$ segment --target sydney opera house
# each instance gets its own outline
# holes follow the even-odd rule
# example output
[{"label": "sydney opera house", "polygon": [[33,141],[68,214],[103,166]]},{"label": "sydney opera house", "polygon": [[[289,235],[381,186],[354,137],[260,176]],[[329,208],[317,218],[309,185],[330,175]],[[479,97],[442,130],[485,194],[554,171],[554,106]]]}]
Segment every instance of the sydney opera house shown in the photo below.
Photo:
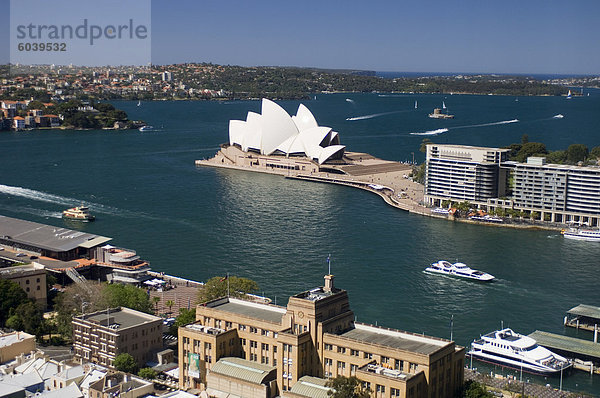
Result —
[{"label": "sydney opera house", "polygon": [[279,155],[287,157],[306,157],[321,164],[334,159],[341,159],[344,153],[345,147],[340,144],[338,133],[327,127],[319,126],[311,112],[301,103],[295,116],[291,116],[281,107],[274,102],[267,99],[262,99],[262,114],[248,112],[247,116],[245,121],[231,120],[229,124],[229,144],[237,147],[246,152],[253,152],[265,155]]}]

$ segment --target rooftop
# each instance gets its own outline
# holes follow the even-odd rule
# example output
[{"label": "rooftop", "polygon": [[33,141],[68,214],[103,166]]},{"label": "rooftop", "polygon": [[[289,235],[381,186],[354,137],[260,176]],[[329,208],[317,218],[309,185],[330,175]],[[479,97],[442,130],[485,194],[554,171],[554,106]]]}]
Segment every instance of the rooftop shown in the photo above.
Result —
[{"label": "rooftop", "polygon": [[0,216],[0,238],[10,241],[56,252],[62,252],[71,250],[81,246],[89,249],[89,244],[91,240],[97,245],[111,240],[113,238],[104,237],[97,235],[28,221],[12,218],[4,216]]},{"label": "rooftop", "polygon": [[281,307],[273,305],[257,303],[234,298],[224,298],[207,303],[207,307],[217,308],[220,310],[272,323],[281,324],[282,319],[286,311],[285,307]]},{"label": "rooftop", "polygon": [[436,352],[442,348],[448,346],[452,342],[436,338],[400,331],[377,327],[372,326],[359,323],[355,323],[355,328],[338,335],[353,340],[393,348],[425,355],[430,355]]},{"label": "rooftop", "polygon": [[34,336],[26,333],[24,332],[12,332],[14,333],[5,334],[0,336],[0,347],[6,347],[29,338],[33,338]]},{"label": "rooftop", "polygon": [[600,307],[583,304],[581,304],[573,308],[566,312],[569,314],[586,317],[591,318],[595,318],[600,319]]},{"label": "rooftop", "polygon": [[88,314],[74,318],[74,320],[83,320],[104,326],[114,330],[120,330],[136,326],[143,324],[157,321],[162,324],[162,318],[124,307],[100,311]]},{"label": "rooftop", "polygon": [[565,336],[537,330],[529,335],[529,337],[537,341],[538,344],[551,349],[555,349],[574,353],[591,357],[600,358],[600,343],[595,343],[591,341]]},{"label": "rooftop", "polygon": [[313,398],[329,398],[328,392],[330,388],[326,386],[327,381],[328,380],[311,376],[302,376],[292,387],[290,392],[298,395]]},{"label": "rooftop", "polygon": [[403,372],[399,370],[394,369],[390,369],[373,363],[370,363],[360,368],[360,370],[370,373],[373,373],[393,378],[398,379],[405,381],[413,376]]},{"label": "rooftop", "polygon": [[215,363],[211,369],[211,373],[215,373],[232,377],[254,383],[258,384],[262,384],[272,371],[273,372],[277,369],[274,367],[235,357],[226,357],[221,359],[216,363]]},{"label": "rooftop", "polygon": [[322,287],[319,287],[303,292],[293,296],[294,297],[304,299],[311,301],[317,301],[333,295],[342,291],[343,290],[335,288],[331,291],[327,291]]}]

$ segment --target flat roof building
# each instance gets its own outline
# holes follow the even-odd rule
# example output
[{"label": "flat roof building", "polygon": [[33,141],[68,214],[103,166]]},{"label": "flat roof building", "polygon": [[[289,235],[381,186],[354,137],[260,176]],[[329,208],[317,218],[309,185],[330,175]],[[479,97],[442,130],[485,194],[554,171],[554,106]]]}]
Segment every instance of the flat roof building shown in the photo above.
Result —
[{"label": "flat roof building", "polygon": [[13,360],[22,354],[28,354],[36,349],[35,344],[35,336],[29,334],[21,331],[17,331],[12,333],[0,334],[0,364]]},{"label": "flat roof building", "polygon": [[425,201],[430,204],[436,204],[443,200],[468,201],[472,202],[483,201],[503,195],[506,189],[506,171],[501,172],[500,165],[507,160],[508,149],[477,147],[458,145],[450,145],[428,144],[426,155]]},{"label": "flat roof building", "polygon": [[113,239],[110,238],[82,232],[3,216],[0,215],[0,243],[10,246],[34,252],[49,257],[65,261],[74,259],[86,256],[91,248],[96,247]]},{"label": "flat roof building", "polygon": [[[293,397],[302,396],[301,378],[308,376],[322,380],[340,375],[358,377],[377,397],[451,397],[462,385],[465,349],[447,340],[355,322],[346,291],[334,287],[333,275],[326,275],[324,285],[290,297],[286,307],[255,303],[233,298],[223,298],[198,305],[196,312],[196,322],[179,329],[180,388],[211,388],[210,375],[215,364],[224,357],[236,357],[276,369],[278,394]],[[320,392],[325,381],[317,383]]]},{"label": "flat roof building", "polygon": [[586,224],[590,226],[600,226],[600,167],[587,167],[572,165],[547,164],[545,157],[530,157],[523,163],[508,160],[508,149],[449,145],[427,144],[425,187],[425,202],[432,206],[440,206],[444,200],[459,201],[468,201],[474,205],[492,210],[497,208],[518,210],[531,214],[536,211],[540,220],[553,222]]},{"label": "flat roof building", "polygon": [[73,347],[75,356],[105,366],[112,367],[115,357],[121,353],[130,353],[140,366],[144,366],[148,361],[152,360],[155,354],[162,349],[162,332],[163,322],[162,318],[124,307],[86,314],[73,318]]},{"label": "flat roof building", "polygon": [[18,284],[26,293],[29,298],[33,300],[45,309],[47,305],[47,297],[46,272],[43,266],[38,264],[26,264],[28,265],[12,266],[0,268],[0,279],[10,280]]}]

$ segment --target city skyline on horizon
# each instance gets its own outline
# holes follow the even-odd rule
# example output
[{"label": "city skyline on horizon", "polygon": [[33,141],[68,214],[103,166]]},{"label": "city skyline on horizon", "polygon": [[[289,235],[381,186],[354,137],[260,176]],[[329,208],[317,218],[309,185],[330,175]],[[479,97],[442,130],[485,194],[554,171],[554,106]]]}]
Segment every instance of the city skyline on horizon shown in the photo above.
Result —
[{"label": "city skyline on horizon", "polygon": [[[367,4],[352,0],[342,7],[327,3],[280,4],[270,0],[252,4],[236,0],[223,4],[219,2],[180,0],[177,8],[164,2],[152,1],[152,65],[165,65],[203,62],[223,65],[300,67],[307,68],[365,70],[383,72],[438,74],[585,75],[600,75],[600,52],[594,50],[598,45],[594,17],[600,10],[600,3],[589,0],[566,4],[561,2],[536,0],[528,2],[508,1],[500,3],[481,3],[469,0],[449,7],[443,2],[399,4],[389,1]],[[8,64],[11,43],[4,41],[0,46],[0,64]],[[3,22],[0,32],[5,38],[10,37],[11,25]],[[9,0],[0,0],[3,9],[8,9]],[[6,13],[1,19],[8,22]]]}]

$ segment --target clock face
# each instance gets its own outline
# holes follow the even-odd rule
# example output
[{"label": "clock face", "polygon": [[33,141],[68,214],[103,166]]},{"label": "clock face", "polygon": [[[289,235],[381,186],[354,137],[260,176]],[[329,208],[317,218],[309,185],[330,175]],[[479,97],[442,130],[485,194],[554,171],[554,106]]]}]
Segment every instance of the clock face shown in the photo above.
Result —
[{"label": "clock face", "polygon": [[304,313],[301,311],[298,312],[298,317],[302,319],[304,317]]}]

